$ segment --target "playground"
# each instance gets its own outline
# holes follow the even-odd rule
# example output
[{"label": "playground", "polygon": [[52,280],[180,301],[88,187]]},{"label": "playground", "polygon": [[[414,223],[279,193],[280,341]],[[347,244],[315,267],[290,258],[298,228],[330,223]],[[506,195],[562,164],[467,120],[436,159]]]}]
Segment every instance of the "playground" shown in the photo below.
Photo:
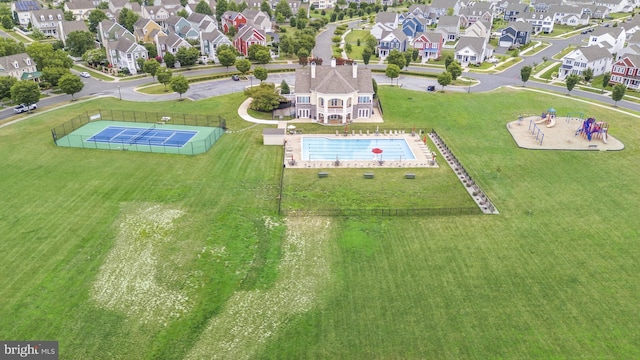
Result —
[{"label": "playground", "polygon": [[595,119],[580,113],[570,113],[565,116],[557,116],[555,109],[550,108],[539,115],[518,115],[515,120],[508,123],[507,128],[518,146],[527,149],[556,150],[570,150],[615,151],[624,149],[624,144],[609,134],[609,122]]}]

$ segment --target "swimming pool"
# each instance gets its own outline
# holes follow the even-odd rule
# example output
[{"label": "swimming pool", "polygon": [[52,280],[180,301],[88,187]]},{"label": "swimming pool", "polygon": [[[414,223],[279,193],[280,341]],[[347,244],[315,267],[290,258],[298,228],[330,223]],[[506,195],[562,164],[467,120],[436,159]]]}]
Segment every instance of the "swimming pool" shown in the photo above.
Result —
[{"label": "swimming pool", "polygon": [[[405,139],[389,139],[391,138],[370,139],[338,138],[336,139],[324,137],[301,137],[302,160],[316,161],[317,160],[373,160],[415,160],[416,158]],[[373,148],[378,148],[382,150],[381,154],[377,155],[372,152]]]}]

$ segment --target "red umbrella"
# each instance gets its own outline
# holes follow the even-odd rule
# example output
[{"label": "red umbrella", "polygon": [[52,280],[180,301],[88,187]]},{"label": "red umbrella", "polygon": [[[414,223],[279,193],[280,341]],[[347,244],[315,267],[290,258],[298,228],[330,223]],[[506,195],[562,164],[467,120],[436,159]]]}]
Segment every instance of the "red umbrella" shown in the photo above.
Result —
[{"label": "red umbrella", "polygon": [[378,148],[373,148],[372,151],[374,154],[380,154],[384,151],[382,149]]}]

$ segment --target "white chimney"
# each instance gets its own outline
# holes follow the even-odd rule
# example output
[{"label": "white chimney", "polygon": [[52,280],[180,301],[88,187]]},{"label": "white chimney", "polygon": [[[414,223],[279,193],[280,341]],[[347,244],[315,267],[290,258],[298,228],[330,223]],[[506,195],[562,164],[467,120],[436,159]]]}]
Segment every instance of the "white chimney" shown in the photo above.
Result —
[{"label": "white chimney", "polygon": [[314,79],[316,75],[316,65],[315,61],[312,61],[310,65],[311,71],[311,78]]},{"label": "white chimney", "polygon": [[352,65],[352,75],[354,79],[357,78],[357,63],[355,60]]},{"label": "white chimney", "polygon": [[334,68],[336,67],[336,59],[332,57],[331,60],[331,67]]}]

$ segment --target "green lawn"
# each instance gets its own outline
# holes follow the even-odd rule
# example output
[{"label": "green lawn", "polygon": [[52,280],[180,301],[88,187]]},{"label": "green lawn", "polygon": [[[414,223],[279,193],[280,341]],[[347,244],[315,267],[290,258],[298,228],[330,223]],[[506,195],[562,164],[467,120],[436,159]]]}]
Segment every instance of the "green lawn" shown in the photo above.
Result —
[{"label": "green lawn", "polygon": [[[347,170],[319,180],[314,171],[282,169],[283,148],[262,145],[262,128],[238,119],[236,108],[245,99],[241,93],[194,102],[137,103],[107,99],[79,103],[0,129],[0,204],[0,299],[0,339],[52,339],[60,341],[61,359],[139,359],[226,358],[299,359],[640,358],[638,266],[640,262],[637,221],[640,204],[637,182],[640,138],[636,117],[566,98],[519,90],[499,90],[489,93],[425,93],[380,86],[379,93],[385,108],[385,127],[435,129],[498,208],[500,215],[403,217],[281,218],[276,213],[282,171],[286,204],[356,206],[463,206],[470,201],[449,168],[417,169],[414,183],[390,169],[366,184]],[[48,129],[95,108],[223,115],[230,130],[204,155],[186,156],[55,147]],[[538,113],[552,106],[562,115],[576,111],[610,123],[611,134],[627,146],[619,152],[530,151],[517,148],[504,126],[519,113]],[[326,130],[312,124],[300,124],[305,131]]]}]

